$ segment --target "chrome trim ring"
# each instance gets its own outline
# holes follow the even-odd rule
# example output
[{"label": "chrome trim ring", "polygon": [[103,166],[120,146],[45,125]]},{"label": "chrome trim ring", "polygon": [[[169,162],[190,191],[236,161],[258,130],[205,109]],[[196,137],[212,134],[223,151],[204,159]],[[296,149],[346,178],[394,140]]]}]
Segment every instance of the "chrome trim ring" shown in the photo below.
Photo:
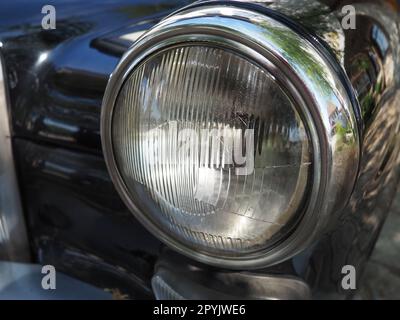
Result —
[{"label": "chrome trim ring", "polygon": [[[103,101],[101,121],[101,130],[103,149],[107,165],[113,181],[119,193],[127,206],[141,222],[155,235],[168,245],[179,252],[199,261],[216,266],[234,269],[255,269],[278,263],[291,257],[303,250],[315,240],[344,206],[351,195],[358,171],[360,152],[360,139],[354,109],[345,87],[332,66],[307,39],[281,22],[252,10],[237,7],[233,4],[220,6],[206,5],[194,8],[189,7],[175,15],[170,16],[142,36],[124,56],[110,78]],[[114,105],[123,84],[134,68],[151,55],[172,46],[189,44],[200,43],[221,46],[242,54],[266,69],[276,78],[296,101],[311,133],[314,158],[313,184],[306,212],[297,227],[287,238],[261,254],[229,259],[211,255],[207,252],[191,249],[176,240],[158,227],[152,224],[131,200],[127,189],[117,167],[114,155],[111,131]]]}]

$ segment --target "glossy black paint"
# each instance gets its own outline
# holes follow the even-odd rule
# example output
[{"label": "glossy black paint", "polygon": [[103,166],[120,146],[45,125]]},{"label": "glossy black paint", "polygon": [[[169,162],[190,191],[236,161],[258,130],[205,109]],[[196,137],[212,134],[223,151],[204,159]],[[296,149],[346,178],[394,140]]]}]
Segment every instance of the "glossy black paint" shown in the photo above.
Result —
[{"label": "glossy black paint", "polygon": [[[84,3],[80,1],[56,1],[52,3],[57,8],[57,24],[55,30],[44,30],[41,26],[41,19],[45,16],[40,12],[46,1],[17,1],[10,4],[0,3],[0,40],[3,44],[3,51],[7,69],[13,113],[13,128],[16,136],[54,143],[100,153],[99,118],[102,97],[110,74],[114,69],[124,51],[133,43],[129,40],[113,43],[113,38],[117,36],[120,29],[134,31],[146,30],[174,9],[188,3],[182,0],[166,1],[155,0],[151,1],[101,1],[91,0]],[[102,41],[105,37],[109,42]]]},{"label": "glossy black paint", "polygon": [[60,270],[103,288],[117,289],[132,298],[151,298],[150,280],[159,249],[161,244],[143,228],[127,210],[116,193],[108,174],[102,155],[99,128],[101,101],[110,74],[127,48],[132,44],[132,40],[119,38],[120,34],[148,29],[172,10],[188,1],[84,1],[52,1],[57,11],[57,30],[45,30],[41,29],[41,8],[48,2],[29,0],[0,5],[0,36],[8,80],[15,154],[33,255],[41,263],[51,263]]},{"label": "glossy black paint", "polygon": [[[57,30],[41,30],[41,8],[46,1],[18,1],[0,5],[0,40],[5,61],[10,94],[14,147],[33,253],[38,262],[53,264],[62,271],[104,288],[119,290],[133,298],[152,298],[150,279],[163,246],[138,223],[123,205],[111,182],[102,156],[99,132],[99,123],[101,103],[108,78],[122,55],[140,32],[149,28],[165,15],[189,2],[176,0],[132,1],[60,1],[53,2],[57,9]],[[360,122],[363,150],[359,179],[347,208],[332,222],[330,231],[308,251],[285,263],[257,272],[298,275],[304,278],[313,287],[315,297],[346,297],[350,294],[340,289],[342,265],[351,264],[361,270],[373,247],[386,216],[399,179],[397,164],[399,149],[399,72],[391,77],[390,60],[395,63],[395,36],[373,11],[358,17],[363,27],[355,30],[335,30],[345,38],[343,51],[325,37],[337,21],[332,16],[332,25],[327,17],[347,3],[363,3],[367,1],[350,1],[324,0],[320,6],[298,9],[298,7],[273,8],[306,28],[317,41],[326,41],[333,59],[337,59],[355,89],[355,96],[360,104]],[[396,1],[369,1],[378,8],[387,6],[396,15]],[[213,268],[199,266],[212,272]]]}]

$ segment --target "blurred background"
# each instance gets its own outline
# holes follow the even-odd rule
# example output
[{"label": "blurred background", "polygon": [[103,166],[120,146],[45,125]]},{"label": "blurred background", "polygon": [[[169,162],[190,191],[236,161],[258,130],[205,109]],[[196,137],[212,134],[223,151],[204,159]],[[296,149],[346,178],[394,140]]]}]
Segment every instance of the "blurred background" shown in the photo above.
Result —
[{"label": "blurred background", "polygon": [[397,194],[380,236],[364,274],[358,298],[365,299],[400,299],[400,188],[398,188]]}]

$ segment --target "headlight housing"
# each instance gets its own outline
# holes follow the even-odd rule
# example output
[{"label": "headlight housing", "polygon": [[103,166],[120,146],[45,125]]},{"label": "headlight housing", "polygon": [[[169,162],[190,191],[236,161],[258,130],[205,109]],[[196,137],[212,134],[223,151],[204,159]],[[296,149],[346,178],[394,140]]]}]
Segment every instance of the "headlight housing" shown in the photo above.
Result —
[{"label": "headlight housing", "polygon": [[193,248],[212,251],[219,255],[235,256],[264,249],[279,239],[300,219],[301,209],[305,201],[312,169],[312,155],[309,135],[294,104],[269,73],[246,58],[225,49],[196,44],[168,48],[151,56],[134,69],[122,87],[116,102],[112,124],[112,134],[116,163],[133,201],[140,204],[152,222]]},{"label": "headlight housing", "polygon": [[257,268],[286,259],[301,250],[315,238],[327,224],[330,216],[344,205],[354,183],[358,165],[359,142],[355,116],[347,93],[328,59],[303,37],[281,22],[235,3],[230,6],[201,5],[195,8],[188,8],[166,19],[143,36],[126,54],[110,79],[103,102],[102,119],[102,141],[108,167],[115,184],[125,202],[139,220],[167,244],[181,252],[203,262],[231,268]]}]

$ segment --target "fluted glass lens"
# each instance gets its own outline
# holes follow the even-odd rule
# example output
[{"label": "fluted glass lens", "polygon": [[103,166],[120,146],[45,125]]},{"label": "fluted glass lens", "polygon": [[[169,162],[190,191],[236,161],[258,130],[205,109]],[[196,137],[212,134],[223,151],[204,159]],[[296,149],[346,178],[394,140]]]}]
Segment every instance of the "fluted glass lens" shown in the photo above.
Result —
[{"label": "fluted glass lens", "polygon": [[295,106],[270,74],[248,59],[228,50],[204,46],[194,45],[172,48],[153,55],[133,70],[119,93],[112,121],[112,133],[114,153],[119,172],[133,201],[149,222],[179,243],[187,247],[223,256],[239,256],[253,253],[263,249],[282,239],[295,225],[299,220],[306,202],[312,167],[311,145],[308,132]]}]

